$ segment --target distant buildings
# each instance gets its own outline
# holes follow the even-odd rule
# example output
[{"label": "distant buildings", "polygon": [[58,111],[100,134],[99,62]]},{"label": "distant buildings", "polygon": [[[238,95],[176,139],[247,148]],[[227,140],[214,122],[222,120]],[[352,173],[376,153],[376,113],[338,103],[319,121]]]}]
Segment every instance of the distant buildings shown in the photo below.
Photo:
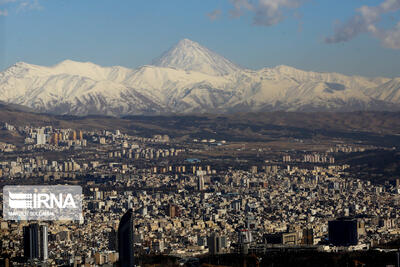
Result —
[{"label": "distant buildings", "polygon": [[169,142],[170,140],[169,136],[167,135],[154,135],[153,137],[154,141],[159,142]]},{"label": "distant buildings", "polygon": [[291,162],[291,156],[289,155],[284,155],[283,158],[283,162]]},{"label": "distant buildings", "polygon": [[[132,266],[135,255],[164,253],[184,258],[207,254],[233,253],[254,254],[286,249],[335,251],[364,249],[392,240],[400,233],[400,219],[398,199],[400,192],[400,179],[379,185],[353,177],[347,165],[334,165],[329,162],[330,152],[294,151],[282,159],[288,164],[280,162],[281,151],[268,155],[256,167],[252,161],[220,158],[221,160],[189,158],[205,151],[213,151],[214,146],[188,142],[167,142],[163,136],[152,138],[134,136],[116,131],[83,131],[48,127],[40,128],[27,126],[14,129],[27,139],[23,148],[0,142],[0,151],[9,153],[0,163],[0,175],[3,180],[61,183],[80,183],[85,189],[83,216],[86,222],[79,225],[54,222],[48,225],[51,254],[47,263],[52,266],[110,266],[117,263],[119,253],[121,266]],[[14,240],[21,240],[20,224],[0,220],[0,249],[17,260],[25,255],[34,264],[47,257],[47,230],[38,225],[24,227],[24,247]],[[328,228],[328,221],[342,215],[359,217],[356,231],[352,222],[331,222]],[[37,134],[43,134],[47,139],[45,145],[36,146]],[[328,238],[339,247],[326,246]],[[306,159],[313,162],[304,163],[304,154],[309,155]],[[228,146],[220,148],[225,152],[229,151]],[[128,211],[121,219],[121,211]],[[128,208],[135,207],[135,214]]]},{"label": "distant buildings", "polygon": [[46,135],[41,131],[37,133],[36,140],[36,144],[39,145],[45,145],[46,143]]},{"label": "distant buildings", "polygon": [[75,130],[74,129],[71,133],[71,140],[76,141],[77,139],[77,134]]},{"label": "distant buildings", "polygon": [[199,191],[203,191],[204,189],[204,177],[202,171],[198,171],[198,172],[202,172],[198,175],[198,186],[197,186]]},{"label": "distant buildings", "polygon": [[332,157],[328,157],[327,155],[323,155],[316,153],[312,153],[314,154],[308,154],[304,155],[304,157],[303,162],[316,163],[328,163],[333,164],[335,163],[335,159]]},{"label": "distant buildings", "polygon": [[257,166],[252,166],[250,170],[252,174],[257,174],[258,171]]}]

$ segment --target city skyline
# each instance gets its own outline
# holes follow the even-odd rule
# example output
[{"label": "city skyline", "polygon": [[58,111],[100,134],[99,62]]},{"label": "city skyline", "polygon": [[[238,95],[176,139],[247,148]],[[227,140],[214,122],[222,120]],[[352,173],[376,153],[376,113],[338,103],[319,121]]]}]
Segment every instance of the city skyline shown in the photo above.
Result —
[{"label": "city skyline", "polygon": [[159,266],[218,267],[400,266],[400,0],[202,0],[149,1],[0,0],[0,213],[0,266],[149,267]]},{"label": "city skyline", "polygon": [[[0,222],[1,247],[0,265],[26,266],[40,263],[49,266],[115,266],[151,266],[157,262],[162,266],[208,266],[200,264],[220,264],[224,266],[298,266],[320,266],[334,258],[342,258],[330,266],[344,266],[357,260],[363,262],[368,261],[374,266],[394,264],[395,258],[390,246],[399,238],[399,221],[400,181],[398,164],[398,137],[386,145],[368,134],[337,134],[328,138],[317,135],[308,136],[297,132],[290,134],[285,128],[286,141],[282,141],[283,134],[273,134],[280,144],[271,140],[266,142],[240,141],[227,135],[211,137],[209,133],[198,132],[187,138],[169,137],[169,131],[157,128],[150,137],[142,137],[136,130],[113,127],[107,131],[107,123],[98,128],[85,128],[89,125],[79,120],[67,126],[31,126],[32,120],[27,125],[22,122],[0,125],[2,133],[23,136],[20,143],[11,140],[6,143],[0,142],[1,159],[0,174],[2,185],[19,185],[28,183],[36,190],[44,184],[82,185],[82,215],[78,220],[45,222],[8,220],[4,215]],[[392,170],[386,167],[374,168],[380,161],[383,157]],[[8,192],[3,190],[0,194],[1,200]],[[366,161],[372,164],[371,168],[365,168]]]},{"label": "city skyline", "polygon": [[203,1],[199,3],[192,1],[161,2],[151,1],[140,3],[121,1],[117,4],[105,1],[97,1],[96,5],[74,1],[36,1],[2,0],[0,4],[0,69],[4,69],[18,61],[42,65],[53,65],[66,59],[81,61],[88,61],[107,66],[119,65],[132,68],[151,63],[155,56],[162,53],[181,39],[186,38],[199,42],[244,68],[256,69],[284,64],[311,71],[336,72],[352,75],[379,76],[396,77],[400,68],[399,36],[396,18],[400,4],[398,0],[344,1],[337,3],[330,3],[326,1],[245,1]]}]

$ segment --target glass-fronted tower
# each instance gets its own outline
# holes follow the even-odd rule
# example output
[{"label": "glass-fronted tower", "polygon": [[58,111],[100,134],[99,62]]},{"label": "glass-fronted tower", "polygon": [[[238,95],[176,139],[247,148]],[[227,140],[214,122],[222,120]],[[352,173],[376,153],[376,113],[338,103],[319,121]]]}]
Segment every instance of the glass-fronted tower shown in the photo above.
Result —
[{"label": "glass-fronted tower", "polygon": [[119,224],[118,231],[118,239],[119,261],[121,267],[134,267],[134,246],[133,239],[134,231],[133,226],[134,228],[133,221],[133,210],[129,209],[122,217]]}]

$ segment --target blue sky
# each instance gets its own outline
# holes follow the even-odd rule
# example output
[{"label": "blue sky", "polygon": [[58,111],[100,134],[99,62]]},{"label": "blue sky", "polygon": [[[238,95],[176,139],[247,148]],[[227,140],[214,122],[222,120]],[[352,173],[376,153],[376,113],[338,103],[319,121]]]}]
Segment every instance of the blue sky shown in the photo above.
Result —
[{"label": "blue sky", "polygon": [[200,0],[149,0],[143,1],[123,0],[0,0],[0,70],[20,61],[42,65],[53,65],[65,59],[81,61],[90,61],[104,66],[119,65],[132,68],[147,64],[181,39],[188,38],[201,44],[244,67],[256,69],[284,64],[307,70],[371,76],[400,76],[400,0]]}]

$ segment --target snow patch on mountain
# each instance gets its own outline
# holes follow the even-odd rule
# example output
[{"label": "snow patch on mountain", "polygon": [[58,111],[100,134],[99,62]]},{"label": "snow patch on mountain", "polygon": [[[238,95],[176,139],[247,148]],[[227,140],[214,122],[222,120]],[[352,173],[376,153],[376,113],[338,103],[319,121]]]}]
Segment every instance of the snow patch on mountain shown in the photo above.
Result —
[{"label": "snow patch on mountain", "polygon": [[183,39],[177,44],[161,56],[153,61],[153,65],[160,67],[174,68],[189,71],[194,71],[216,76],[227,75],[240,70],[240,68],[225,58],[215,53],[195,42],[187,39]]}]

